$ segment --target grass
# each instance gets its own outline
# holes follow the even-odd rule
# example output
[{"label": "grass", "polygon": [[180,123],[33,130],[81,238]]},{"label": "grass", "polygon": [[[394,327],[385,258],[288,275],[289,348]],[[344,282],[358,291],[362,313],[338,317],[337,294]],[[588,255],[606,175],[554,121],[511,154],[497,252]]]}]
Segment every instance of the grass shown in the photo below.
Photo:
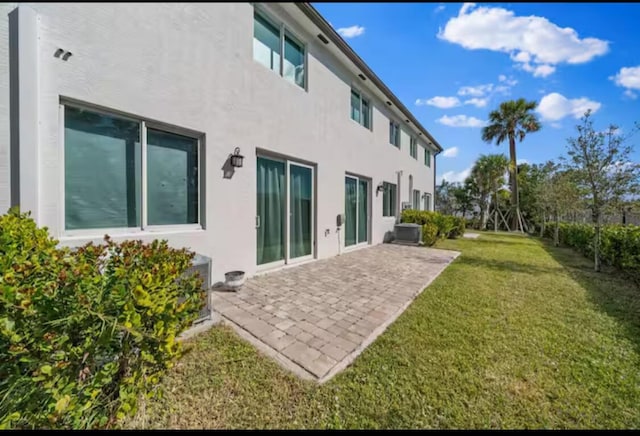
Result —
[{"label": "grass", "polygon": [[640,420],[640,291],[615,275],[591,272],[592,262],[567,249],[553,248],[539,239],[487,233],[478,238],[441,241],[437,247],[462,251],[461,255],[349,368],[321,387],[297,379],[235,335],[228,327],[217,327],[187,343],[190,351],[164,381],[166,396],[151,403],[126,427],[170,428],[639,428]]}]

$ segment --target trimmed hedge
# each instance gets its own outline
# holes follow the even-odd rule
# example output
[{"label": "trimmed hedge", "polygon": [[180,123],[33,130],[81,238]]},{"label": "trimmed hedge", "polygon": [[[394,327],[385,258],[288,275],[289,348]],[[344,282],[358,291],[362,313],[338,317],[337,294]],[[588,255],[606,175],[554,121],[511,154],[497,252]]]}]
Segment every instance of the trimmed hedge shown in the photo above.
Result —
[{"label": "trimmed hedge", "polygon": [[0,217],[0,399],[0,428],[36,429],[47,428],[79,429],[112,427],[122,417],[135,414],[139,398],[157,395],[160,378],[183,352],[176,337],[194,321],[202,304],[201,279],[194,275],[183,275],[195,254],[188,251],[169,248],[165,240],[144,244],[140,241],[112,242],[107,236],[105,245],[88,244],[75,250],[58,246],[58,241],[50,237],[46,228],[37,228],[33,220],[15,210]]},{"label": "trimmed hedge", "polygon": [[434,244],[438,239],[443,239],[450,238],[454,239],[463,235],[465,231],[465,226],[466,222],[464,218],[445,215],[438,212],[409,209],[402,210],[401,219],[401,223],[414,223],[422,226],[422,238],[425,245],[430,246]]},{"label": "trimmed hedge", "polygon": [[[628,225],[607,225],[601,227],[600,258],[603,264],[613,267],[627,274],[636,282],[640,284],[640,226]],[[571,247],[589,258],[593,258],[594,252],[593,240],[595,232],[594,228],[591,224],[568,223],[559,223],[559,240],[560,244]],[[545,228],[544,237],[552,239],[555,227],[555,223],[548,223]]]}]

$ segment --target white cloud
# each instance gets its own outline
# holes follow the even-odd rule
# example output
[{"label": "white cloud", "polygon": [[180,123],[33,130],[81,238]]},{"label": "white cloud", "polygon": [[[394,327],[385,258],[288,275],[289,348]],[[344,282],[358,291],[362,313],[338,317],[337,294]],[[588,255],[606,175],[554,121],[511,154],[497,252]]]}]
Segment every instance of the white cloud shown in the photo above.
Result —
[{"label": "white cloud", "polygon": [[536,110],[539,112],[543,119],[549,121],[557,121],[565,117],[570,115],[578,119],[590,108],[594,114],[601,106],[601,103],[590,100],[584,97],[573,99],[569,99],[558,93],[550,93],[542,98]]},{"label": "white cloud", "polygon": [[444,4],[440,4],[434,9],[434,13],[438,13],[444,10],[445,9],[445,5]]},{"label": "white cloud", "polygon": [[528,62],[519,65],[519,67],[525,71],[532,73],[534,77],[546,77],[555,72],[556,68],[553,66],[547,64],[537,65],[532,65]]},{"label": "white cloud", "polygon": [[485,122],[477,118],[473,117],[469,117],[465,115],[455,115],[450,117],[446,115],[436,120],[437,122],[447,126],[454,127],[481,127],[485,125]]},{"label": "white cloud", "polygon": [[558,129],[562,128],[562,124],[561,123],[553,122],[550,125],[554,128]]},{"label": "white cloud", "polygon": [[490,92],[493,88],[494,84],[483,84],[485,85],[467,86],[463,86],[458,90],[457,94],[461,96],[465,96],[480,97]]},{"label": "white cloud", "polygon": [[450,158],[457,157],[458,153],[458,147],[454,147],[456,146],[445,149],[444,152],[442,154],[443,157]]},{"label": "white cloud", "polygon": [[470,50],[483,49],[506,53],[523,69],[538,77],[545,77],[555,72],[555,66],[563,63],[576,64],[588,62],[598,56],[605,54],[609,49],[607,41],[591,37],[581,39],[575,30],[568,27],[562,28],[541,16],[516,16],[514,12],[500,7],[483,6],[476,8],[474,3],[465,3],[461,8],[458,16],[451,18],[438,33],[437,37]]},{"label": "white cloud", "polygon": [[461,105],[460,100],[456,97],[449,97],[437,96],[426,100],[424,99],[417,99],[415,103],[417,106],[426,105],[434,106],[436,107],[445,109],[446,108],[451,108],[456,107]]},{"label": "white cloud", "polygon": [[446,172],[440,176],[438,180],[445,180],[451,183],[459,182],[463,182],[469,176],[471,172],[471,167],[469,167],[459,172],[454,171],[450,171]]},{"label": "white cloud", "polygon": [[479,108],[484,107],[486,107],[488,103],[489,98],[472,98],[470,99],[465,101],[464,104],[467,105],[471,104]]},{"label": "white cloud", "polygon": [[503,82],[506,86],[510,87],[514,86],[519,82],[511,77],[508,77],[502,74],[498,76],[498,78],[499,82]]},{"label": "white cloud", "polygon": [[632,90],[640,90],[640,65],[635,67],[622,67],[619,72],[615,75],[608,78],[614,81],[616,85],[622,87],[626,88],[624,92],[625,96],[632,99],[636,99],[637,95]]},{"label": "white cloud", "polygon": [[526,159],[517,159],[517,165],[525,164],[529,164],[529,161]]},{"label": "white cloud", "polygon": [[347,38],[351,38],[356,37],[362,35],[365,31],[365,27],[356,25],[353,25],[353,26],[342,28],[337,29],[337,31],[342,37]]}]

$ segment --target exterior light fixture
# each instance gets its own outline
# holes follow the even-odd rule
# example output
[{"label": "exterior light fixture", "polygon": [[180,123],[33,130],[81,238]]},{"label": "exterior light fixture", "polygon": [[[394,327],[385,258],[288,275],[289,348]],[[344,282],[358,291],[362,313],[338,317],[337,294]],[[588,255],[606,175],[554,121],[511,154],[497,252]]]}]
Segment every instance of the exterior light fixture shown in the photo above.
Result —
[{"label": "exterior light fixture", "polygon": [[240,151],[239,147],[236,147],[233,154],[230,159],[231,160],[231,164],[233,167],[237,167],[239,168],[243,166],[243,162],[244,156],[240,155]]},{"label": "exterior light fixture", "polygon": [[379,193],[384,191],[384,184],[382,182],[377,186],[376,190],[376,193]]}]

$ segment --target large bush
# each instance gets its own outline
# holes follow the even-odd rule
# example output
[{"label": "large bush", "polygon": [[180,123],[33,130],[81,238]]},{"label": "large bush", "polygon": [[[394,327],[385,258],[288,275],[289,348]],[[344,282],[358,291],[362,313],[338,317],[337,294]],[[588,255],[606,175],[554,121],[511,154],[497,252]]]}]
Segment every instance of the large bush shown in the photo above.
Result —
[{"label": "large bush", "polygon": [[[465,219],[448,215],[444,215],[438,212],[409,209],[404,209],[401,215],[401,222],[418,224],[423,226],[423,242],[428,245],[433,245],[437,239],[455,238],[464,234],[465,224]],[[433,242],[428,243],[431,239],[432,228],[435,228],[435,234]],[[425,239],[425,225],[430,225],[426,232],[426,242]]]},{"label": "large bush", "polygon": [[[626,273],[636,281],[640,283],[640,226],[626,225],[606,225],[601,228],[600,257],[602,263],[616,268],[621,271]],[[591,224],[569,223],[559,223],[559,240],[560,244],[571,247],[589,258],[593,258],[594,254],[593,240],[595,232],[594,228]],[[552,240],[555,227],[555,223],[549,223],[545,228],[544,236]]]},{"label": "large bush", "polygon": [[76,250],[57,247],[57,241],[49,237],[46,228],[39,229],[27,215],[12,211],[0,218],[0,399],[0,428],[98,428],[111,426],[120,418],[135,413],[138,400],[143,394],[149,397],[160,392],[157,387],[161,376],[181,353],[181,347],[175,337],[194,322],[202,302],[201,279],[195,275],[183,276],[194,253],[169,248],[166,241],[144,244],[140,241],[129,241],[118,244],[105,237],[105,245],[86,245]]}]

